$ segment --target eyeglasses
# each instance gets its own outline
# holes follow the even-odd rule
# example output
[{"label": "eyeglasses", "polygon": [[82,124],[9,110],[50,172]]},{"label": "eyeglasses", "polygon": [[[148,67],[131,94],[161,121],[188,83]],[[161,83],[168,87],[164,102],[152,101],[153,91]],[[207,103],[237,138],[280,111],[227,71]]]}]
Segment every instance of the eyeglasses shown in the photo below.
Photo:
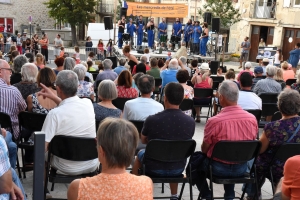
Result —
[{"label": "eyeglasses", "polygon": [[9,70],[12,74],[13,70],[9,68],[0,68],[0,70],[4,69],[5,70]]}]

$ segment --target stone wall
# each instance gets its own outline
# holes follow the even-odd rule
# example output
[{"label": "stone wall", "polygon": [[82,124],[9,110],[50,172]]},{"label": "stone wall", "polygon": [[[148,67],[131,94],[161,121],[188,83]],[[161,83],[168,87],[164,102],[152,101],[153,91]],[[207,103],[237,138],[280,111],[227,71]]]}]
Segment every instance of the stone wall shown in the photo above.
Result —
[{"label": "stone wall", "polygon": [[[37,23],[43,29],[49,29],[54,28],[55,21],[51,18],[49,18],[48,14],[48,10],[44,4],[42,4],[48,0],[10,0],[10,3],[0,3],[0,17],[7,18],[13,18],[14,20],[14,31],[18,30],[20,32],[25,30],[23,29],[28,29],[30,27],[25,27],[29,25],[28,19],[30,15],[31,17],[32,15],[32,27],[36,27]],[[33,31],[35,31],[35,28],[33,28]]]}]

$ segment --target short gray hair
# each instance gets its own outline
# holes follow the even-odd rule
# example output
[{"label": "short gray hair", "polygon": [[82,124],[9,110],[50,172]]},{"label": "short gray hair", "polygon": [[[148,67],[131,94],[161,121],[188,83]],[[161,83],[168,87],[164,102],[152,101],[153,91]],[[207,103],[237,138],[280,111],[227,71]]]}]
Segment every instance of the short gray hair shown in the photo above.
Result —
[{"label": "short gray hair", "polygon": [[119,61],[120,66],[124,66],[126,63],[126,59],[124,58],[120,58]]},{"label": "short gray hair", "polygon": [[142,63],[146,64],[147,62],[147,57],[145,56],[141,56],[140,61]]},{"label": "short gray hair", "polygon": [[245,68],[251,68],[252,66],[251,62],[246,62],[245,64]]},{"label": "short gray hair", "polygon": [[178,59],[184,64],[188,63],[187,62],[187,58],[184,56],[182,56]]},{"label": "short gray hair", "polygon": [[300,95],[298,91],[287,88],[286,88],[279,94],[278,99],[277,105],[279,110],[283,115],[290,116],[298,114],[300,111]]},{"label": "short gray hair", "polygon": [[149,94],[154,90],[155,86],[155,82],[154,77],[147,74],[143,75],[138,79],[138,88],[141,94]]},{"label": "short gray hair", "polygon": [[277,67],[270,65],[269,64],[266,68],[266,72],[268,76],[272,77],[275,76],[275,75],[277,71]]},{"label": "short gray hair", "polygon": [[15,73],[20,73],[21,71],[22,66],[26,63],[28,63],[28,60],[26,56],[22,55],[18,55],[14,60],[13,64],[13,68]]},{"label": "short gray hair", "polygon": [[56,84],[67,97],[71,97],[76,95],[78,87],[78,81],[79,83],[78,77],[76,73],[70,70],[63,70],[59,72],[56,79]]},{"label": "short gray hair", "polygon": [[75,65],[76,64],[74,59],[70,57],[66,57],[64,60],[64,62],[63,67],[64,65],[64,70],[73,70],[73,69]]},{"label": "short gray hair", "polygon": [[84,80],[84,79],[86,75],[87,70],[85,66],[82,64],[78,64],[74,67],[73,71],[77,74],[79,81]]},{"label": "short gray hair", "polygon": [[234,82],[230,80],[226,80],[224,81],[223,81],[219,88],[219,93],[227,100],[231,102],[237,102],[238,100],[239,94],[239,90],[235,82]]},{"label": "short gray hair", "polygon": [[104,70],[112,69],[112,65],[113,65],[112,61],[110,59],[106,59],[103,61],[102,62]]},{"label": "short gray hair", "polygon": [[169,62],[169,68],[172,69],[178,69],[178,60],[174,58],[170,60],[172,61]]},{"label": "short gray hair", "polygon": [[22,67],[21,69],[22,81],[31,82],[31,83],[35,83],[37,78],[38,73],[38,69],[36,65],[32,63],[25,63]]},{"label": "short gray hair", "polygon": [[116,86],[114,82],[110,80],[102,80],[98,87],[98,96],[103,100],[113,100],[117,98],[118,96],[118,92]]},{"label": "short gray hair", "polygon": [[139,139],[139,134],[137,128],[130,122],[126,120],[118,118],[114,118],[108,117],[102,121],[98,129],[97,134],[97,144],[102,147],[103,151],[105,152],[105,156],[106,162],[109,168],[122,167],[120,168],[128,167],[131,163],[137,147]]}]

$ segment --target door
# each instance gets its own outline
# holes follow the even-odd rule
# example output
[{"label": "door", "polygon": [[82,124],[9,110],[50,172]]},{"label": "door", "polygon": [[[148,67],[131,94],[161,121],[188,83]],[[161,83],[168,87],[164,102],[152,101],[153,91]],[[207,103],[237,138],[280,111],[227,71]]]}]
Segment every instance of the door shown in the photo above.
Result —
[{"label": "door", "polygon": [[255,62],[256,60],[257,55],[258,51],[258,46],[260,38],[259,39],[260,33],[260,27],[258,26],[252,26],[252,30],[250,39],[251,47],[249,54],[249,61]]},{"label": "door", "polygon": [[[296,44],[300,42],[300,29],[286,28],[284,33],[283,46],[282,48],[283,60],[288,60],[289,56],[289,52],[294,49]],[[289,39],[290,38],[292,38],[292,42],[290,44]]]},{"label": "door", "polygon": [[269,27],[268,29],[268,33],[266,43],[266,45],[272,45],[273,43],[274,28],[275,27]]}]

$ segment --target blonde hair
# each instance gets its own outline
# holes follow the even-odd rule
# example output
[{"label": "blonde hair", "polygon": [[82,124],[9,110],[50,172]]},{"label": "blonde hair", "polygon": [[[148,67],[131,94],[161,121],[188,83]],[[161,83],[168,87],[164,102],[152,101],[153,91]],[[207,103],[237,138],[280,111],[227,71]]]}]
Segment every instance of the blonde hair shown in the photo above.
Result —
[{"label": "blonde hair", "polygon": [[204,82],[206,79],[207,78],[209,78],[211,74],[210,71],[210,70],[205,69],[201,69],[200,73],[201,73],[202,76],[201,77]]},{"label": "blonde hair", "polygon": [[288,62],[284,61],[281,65],[281,68],[285,70],[287,70],[289,66]]},{"label": "blonde hair", "polygon": [[44,59],[43,55],[41,53],[37,53],[36,56],[36,62],[39,63],[37,62],[43,63],[43,59]]},{"label": "blonde hair", "polygon": [[281,68],[277,68],[276,71],[275,76],[274,74],[274,79],[278,81],[283,81],[283,72]]}]

